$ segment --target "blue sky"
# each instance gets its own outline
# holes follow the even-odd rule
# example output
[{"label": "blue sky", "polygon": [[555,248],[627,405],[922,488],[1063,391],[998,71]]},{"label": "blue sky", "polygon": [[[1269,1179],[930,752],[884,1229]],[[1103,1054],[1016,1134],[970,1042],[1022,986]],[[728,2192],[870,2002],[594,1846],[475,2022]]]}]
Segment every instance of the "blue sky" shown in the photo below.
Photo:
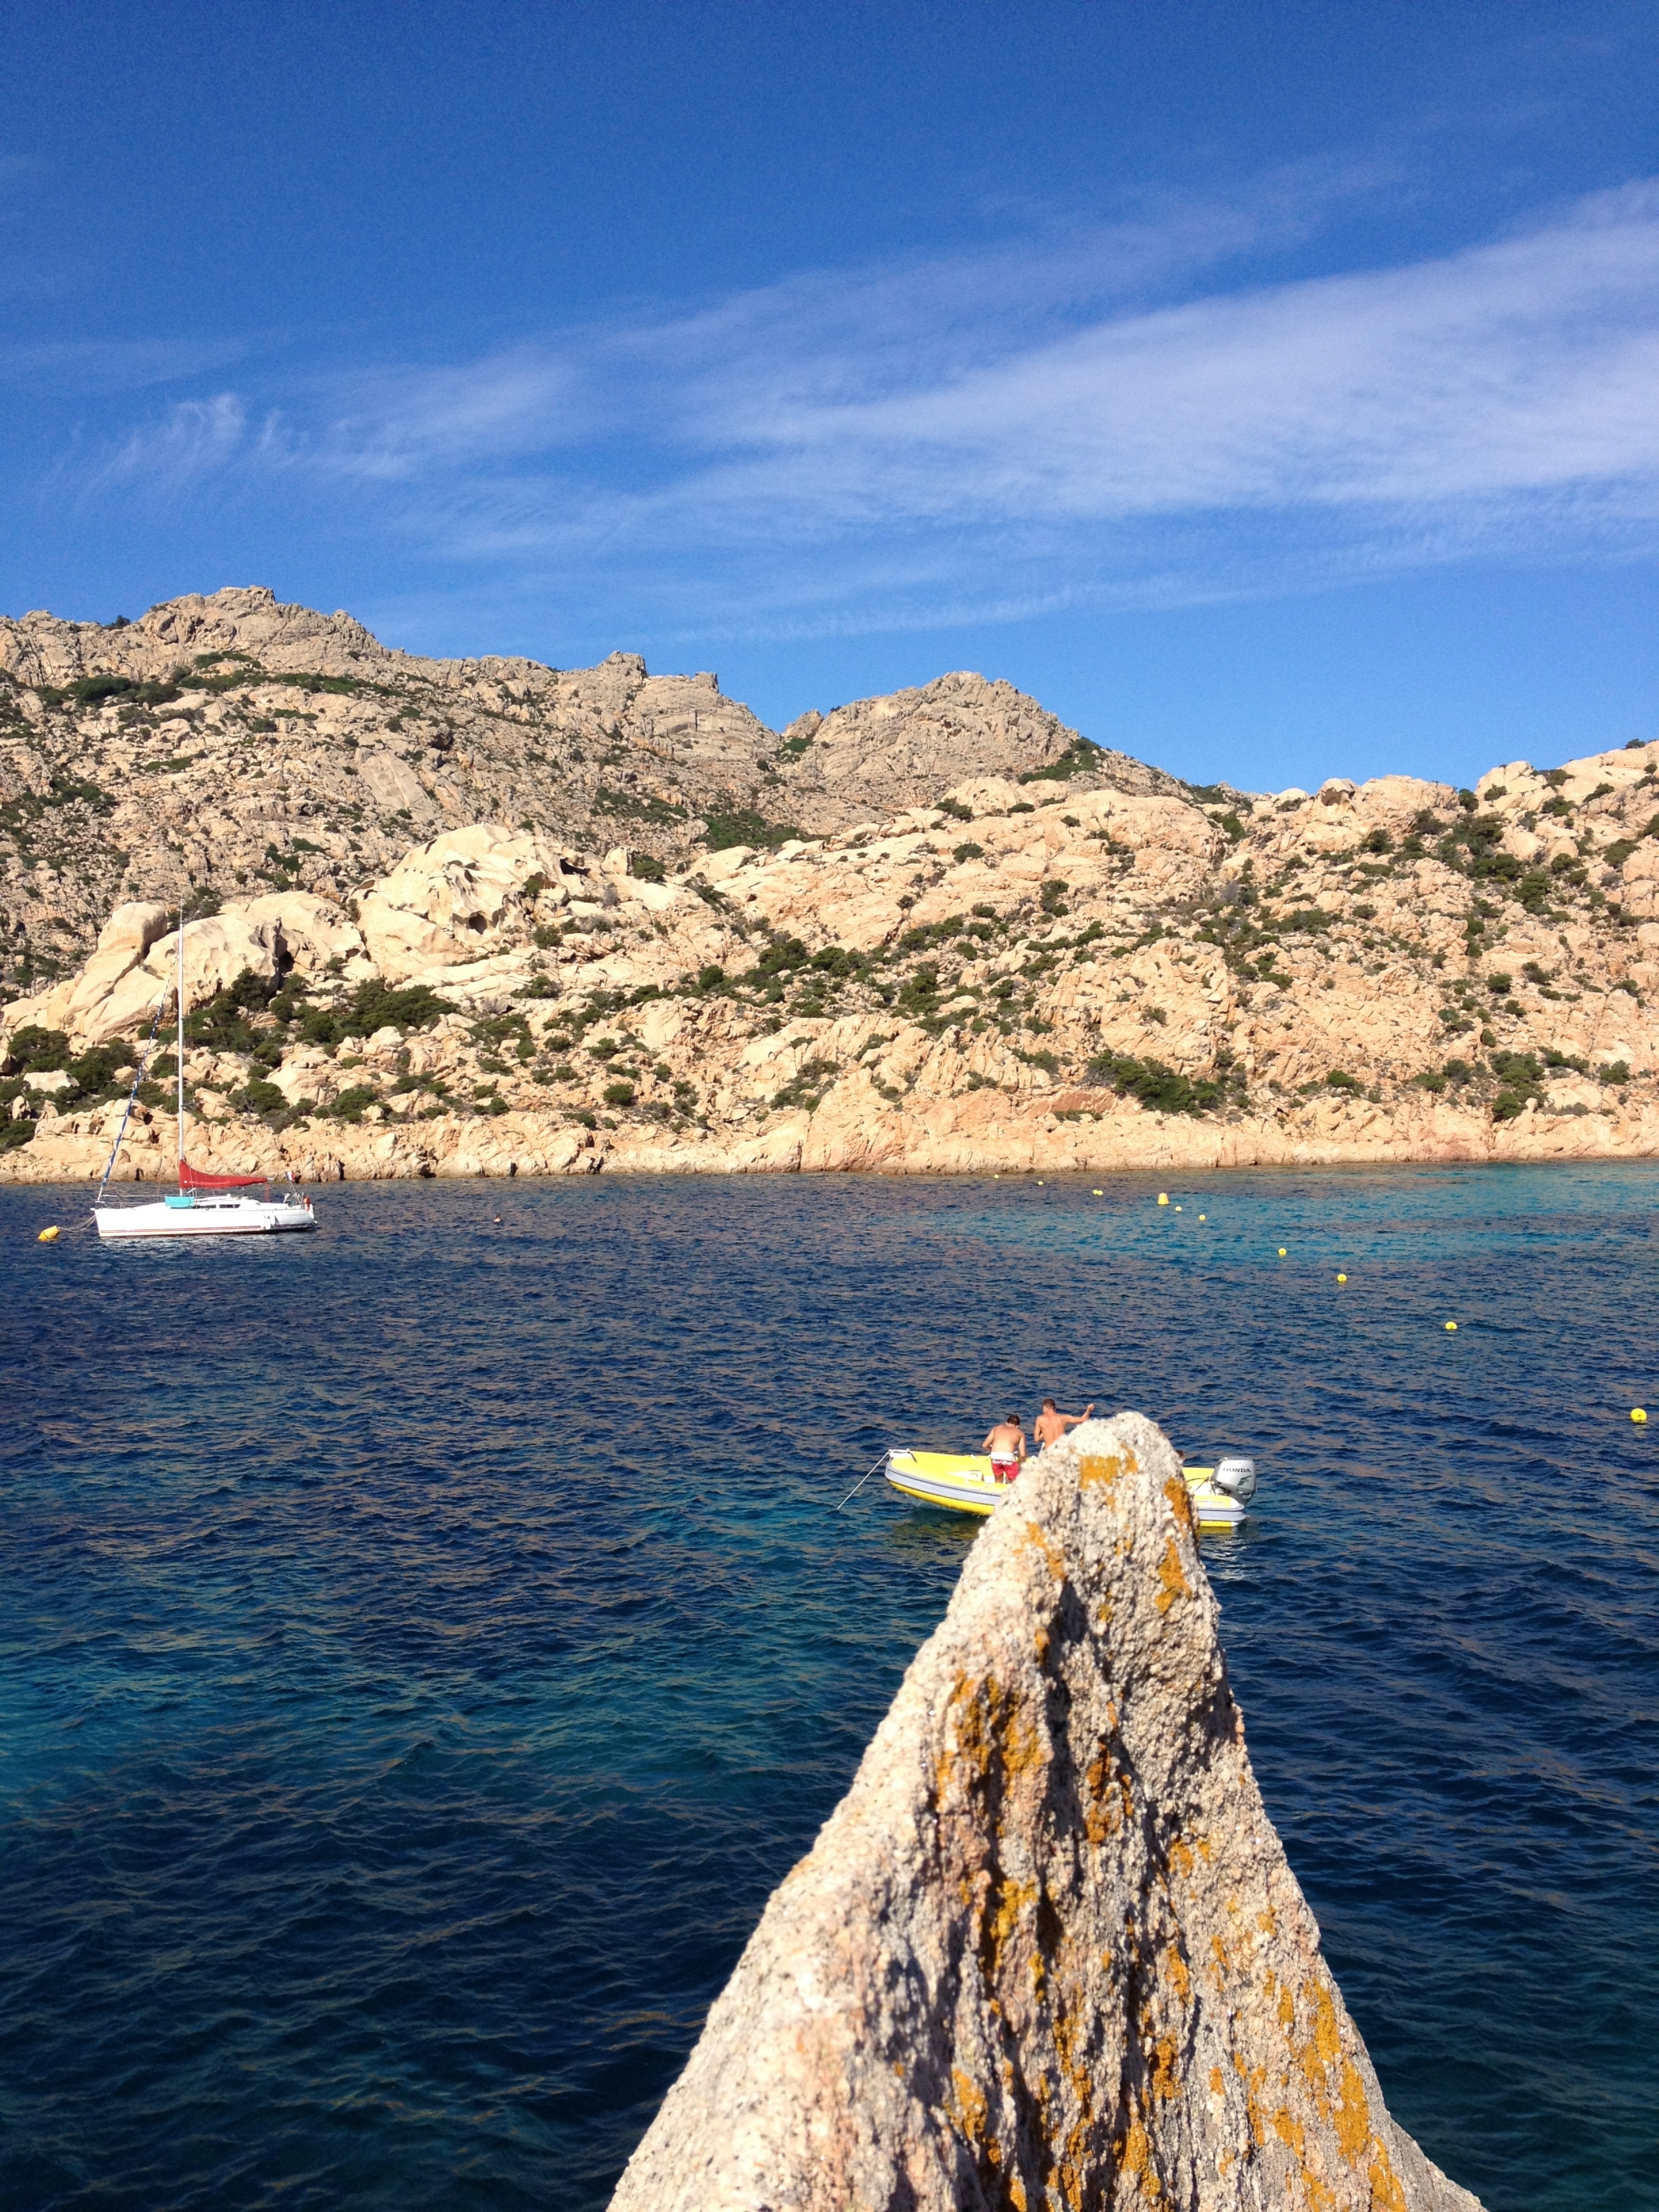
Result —
[{"label": "blue sky", "polygon": [[1659,495],[1659,16],[1634,4],[1008,5],[376,6],[13,3],[0,123],[0,607],[100,618],[231,581],[357,613],[389,642],[432,653],[523,652],[566,665],[629,647],[659,668],[711,668],[770,722],[964,666],[1015,681],[1090,734],[1193,776],[1268,787],[1400,769],[1468,780],[1496,760],[1557,758],[1659,733],[1655,566]]}]

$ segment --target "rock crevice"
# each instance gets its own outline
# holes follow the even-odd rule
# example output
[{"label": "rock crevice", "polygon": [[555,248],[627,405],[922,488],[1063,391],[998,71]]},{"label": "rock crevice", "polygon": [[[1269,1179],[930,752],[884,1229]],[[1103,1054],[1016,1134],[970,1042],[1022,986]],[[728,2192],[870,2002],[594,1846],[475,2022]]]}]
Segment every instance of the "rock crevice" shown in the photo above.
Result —
[{"label": "rock crevice", "polygon": [[1036,1463],[975,1546],[944,1621],[915,1658],[842,1803],[772,1899],[686,2068],[624,2173],[612,2212],[828,2212],[830,2207],[1072,2212],[1143,2204],[1209,2212],[1479,2212],[1392,2119],[1255,1783],[1218,1638],[1217,1617],[1174,1452],[1150,1420],[1127,1413],[1086,1425]]}]

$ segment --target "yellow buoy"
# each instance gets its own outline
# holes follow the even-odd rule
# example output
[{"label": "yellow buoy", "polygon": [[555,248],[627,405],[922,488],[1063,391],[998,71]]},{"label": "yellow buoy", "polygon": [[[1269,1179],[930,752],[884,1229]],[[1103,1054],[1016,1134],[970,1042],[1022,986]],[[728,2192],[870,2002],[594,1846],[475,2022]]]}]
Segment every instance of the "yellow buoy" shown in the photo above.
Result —
[{"label": "yellow buoy", "polygon": [[1178,1205],[1175,1206],[1174,1211],[1180,1212],[1183,1210],[1181,1206]]},{"label": "yellow buoy", "polygon": [[1169,1205],[1170,1201],[1166,1193],[1159,1193],[1157,1203],[1161,1206]]},{"label": "yellow buoy", "polygon": [[1346,1273],[1339,1273],[1336,1277],[1336,1280],[1339,1285],[1346,1285],[1348,1279]]},{"label": "yellow buoy", "polygon": [[46,1228],[40,1232],[37,1241],[46,1243],[56,1241],[61,1233],[58,1226],[53,1225]]},{"label": "yellow buoy", "polygon": [[1200,1222],[1206,1221],[1206,1216],[1201,1212],[1198,1218]]},{"label": "yellow buoy", "polygon": [[1448,1321],[1444,1325],[1447,1333],[1455,1333],[1458,1325],[1454,1322]]},{"label": "yellow buoy", "polygon": [[1103,1195],[1103,1189],[1097,1188],[1093,1190],[1092,1194],[1098,1196]]},{"label": "yellow buoy", "polygon": [[1286,1248],[1278,1248],[1278,1256],[1286,1256]]},{"label": "yellow buoy", "polygon": [[1638,1425],[1645,1425],[1648,1417],[1645,1410],[1638,1407],[1632,1410],[1630,1416],[1632,1422]]}]

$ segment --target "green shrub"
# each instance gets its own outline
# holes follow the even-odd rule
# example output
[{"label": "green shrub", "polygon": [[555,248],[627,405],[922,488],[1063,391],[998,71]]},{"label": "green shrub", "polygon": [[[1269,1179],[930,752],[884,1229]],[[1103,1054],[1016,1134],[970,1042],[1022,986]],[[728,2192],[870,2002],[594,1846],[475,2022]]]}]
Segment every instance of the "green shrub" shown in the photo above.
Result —
[{"label": "green shrub", "polygon": [[1229,1067],[1223,1069],[1218,1055],[1217,1076],[1194,1080],[1152,1059],[1141,1060],[1108,1052],[1092,1058],[1087,1064],[1091,1079],[1109,1083],[1120,1092],[1133,1097],[1151,1111],[1200,1115],[1227,1102],[1230,1088],[1236,1086],[1242,1103],[1243,1091]]},{"label": "green shrub", "polygon": [[753,975],[770,976],[793,970],[807,963],[810,958],[808,949],[801,939],[786,936],[771,942],[757,964]]},{"label": "green shrub", "polygon": [[952,798],[948,798],[939,803],[938,810],[950,818],[964,823],[971,822],[974,817],[970,809]]},{"label": "green shrub", "polygon": [[263,1079],[251,1077],[240,1091],[235,1095],[235,1103],[259,1115],[268,1115],[286,1109],[288,1102],[284,1094],[276,1085]]},{"label": "green shrub", "polygon": [[1022,786],[1038,781],[1062,781],[1094,769],[1102,757],[1102,749],[1085,738],[1079,738],[1050,766],[1022,774],[1018,780]]},{"label": "green shrub", "polygon": [[[655,827],[673,827],[687,819],[685,809],[649,795],[642,796],[629,792],[618,792],[602,786],[596,790],[593,804],[596,811],[642,822]],[[732,842],[751,842],[755,840],[738,838]]]},{"label": "green shrub", "polygon": [[619,1081],[606,1085],[602,1094],[605,1103],[614,1108],[626,1108],[634,1105],[635,1096],[635,1085],[631,1082]]},{"label": "green shrub", "polygon": [[124,696],[136,690],[138,687],[133,679],[113,674],[95,674],[81,678],[69,687],[70,696],[82,705],[94,704],[109,698]]},{"label": "green shrub", "polygon": [[38,1024],[28,1024],[15,1031],[5,1048],[4,1073],[51,1073],[68,1068],[70,1056],[68,1039],[62,1032],[47,1030]]},{"label": "green shrub", "polygon": [[647,854],[637,853],[631,856],[629,866],[629,873],[633,878],[654,884],[662,884],[665,878],[665,868],[661,860]]},{"label": "green shrub", "polygon": [[281,988],[276,979],[261,977],[245,969],[233,981],[187,1015],[185,1025],[186,1040],[218,1051],[247,1052],[256,1042],[256,1034],[245,1017],[251,1012],[263,1012],[278,994]]},{"label": "green shrub", "polygon": [[732,808],[709,813],[702,842],[712,851],[728,849],[741,845],[772,850],[801,836],[800,830],[792,825],[769,822],[752,810]]},{"label": "green shrub", "polygon": [[1627,1063],[1621,1060],[1609,1064],[1598,1070],[1599,1080],[1605,1085],[1622,1085],[1630,1080],[1630,1070]]},{"label": "green shrub", "polygon": [[952,859],[959,864],[983,857],[984,848],[976,842],[967,841],[953,848]]},{"label": "green shrub", "polygon": [[361,1123],[365,1108],[378,1103],[377,1093],[372,1086],[365,1085],[350,1085],[339,1092],[326,1111],[332,1118],[351,1123]]},{"label": "green shrub", "polygon": [[334,1044],[348,1035],[368,1036],[382,1027],[394,1026],[405,1032],[428,1028],[454,1008],[425,985],[392,988],[374,979],[360,983],[343,1008],[312,1008],[302,1013],[301,1032],[307,1042]]},{"label": "green shrub", "polygon": [[770,1103],[774,1110],[786,1110],[804,1106],[809,1113],[816,1110],[823,1096],[840,1073],[839,1063],[813,1059],[805,1063],[790,1084],[774,1094]]},{"label": "green shrub", "polygon": [[1504,997],[1509,994],[1512,988],[1512,976],[1505,971],[1492,971],[1486,979],[1488,990],[1495,997]]}]

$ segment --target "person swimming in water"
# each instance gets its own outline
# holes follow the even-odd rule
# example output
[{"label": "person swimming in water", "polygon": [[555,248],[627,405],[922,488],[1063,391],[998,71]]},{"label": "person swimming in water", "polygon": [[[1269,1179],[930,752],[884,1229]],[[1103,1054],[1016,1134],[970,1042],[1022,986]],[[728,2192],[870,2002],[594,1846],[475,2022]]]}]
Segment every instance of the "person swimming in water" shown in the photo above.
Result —
[{"label": "person swimming in water", "polygon": [[1093,1414],[1094,1406],[1091,1401],[1081,1414],[1075,1416],[1066,1415],[1057,1411],[1054,1398],[1043,1400],[1042,1409],[1033,1427],[1040,1450],[1063,1439],[1068,1429],[1088,1419]]},{"label": "person swimming in water", "polygon": [[1018,1416],[1011,1413],[992,1428],[981,1447],[990,1454],[993,1480],[999,1484],[1012,1483],[1018,1475],[1020,1466],[1027,1455],[1026,1438]]}]

